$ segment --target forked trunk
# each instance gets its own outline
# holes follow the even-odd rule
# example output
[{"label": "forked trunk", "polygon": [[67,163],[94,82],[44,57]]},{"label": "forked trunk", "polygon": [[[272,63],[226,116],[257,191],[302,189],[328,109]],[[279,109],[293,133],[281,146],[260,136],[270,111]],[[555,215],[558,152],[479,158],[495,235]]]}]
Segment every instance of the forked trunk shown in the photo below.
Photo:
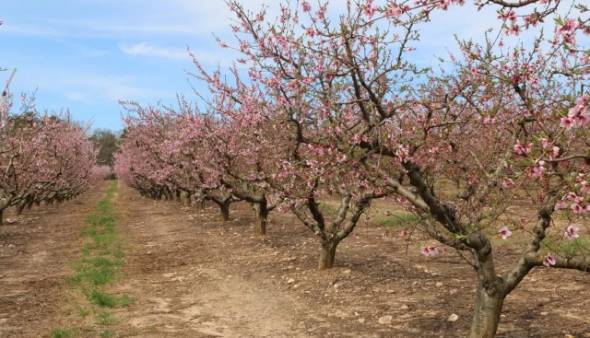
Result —
[{"label": "forked trunk", "polygon": [[320,255],[318,268],[321,270],[329,269],[334,266],[336,250],[338,242],[334,241],[327,241],[322,243]]},{"label": "forked trunk", "polygon": [[498,326],[500,320],[500,316],[505,296],[502,292],[490,292],[480,284],[476,290],[476,294],[473,313],[472,323],[469,338],[491,338],[495,337]]}]

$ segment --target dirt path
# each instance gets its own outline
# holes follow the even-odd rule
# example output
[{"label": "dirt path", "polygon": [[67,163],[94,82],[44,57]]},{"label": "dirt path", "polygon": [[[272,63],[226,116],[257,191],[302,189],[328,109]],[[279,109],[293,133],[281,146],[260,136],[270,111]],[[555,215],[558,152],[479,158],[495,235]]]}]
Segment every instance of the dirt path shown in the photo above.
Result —
[{"label": "dirt path", "polygon": [[219,225],[195,224],[195,218],[179,210],[178,204],[152,201],[141,198],[127,188],[121,186],[117,204],[124,207],[119,211],[120,229],[130,244],[124,277],[118,291],[130,293],[136,301],[130,308],[119,311],[116,315],[121,324],[112,330],[126,337],[307,337],[297,319],[303,308],[292,296],[282,292],[266,288],[255,280],[234,272],[243,270],[235,268],[231,252],[227,252],[223,236],[219,236]]},{"label": "dirt path", "polygon": [[0,226],[0,337],[38,337],[47,335],[56,324],[57,319],[60,315],[60,304],[67,289],[66,277],[71,275],[70,263],[79,256],[81,232],[86,214],[94,207],[103,190],[102,187],[89,192],[73,201],[67,202],[59,206],[41,206],[25,212],[20,218],[10,213],[6,216],[9,224]]},{"label": "dirt path", "polygon": [[[140,197],[128,188],[121,186],[119,196],[121,227],[130,244],[125,276],[117,291],[131,293],[137,301],[128,309],[118,311],[119,325],[113,330],[123,337],[364,337],[384,338],[403,337],[461,337],[466,335],[470,322],[474,275],[468,266],[452,255],[431,259],[422,258],[416,249],[379,227],[362,226],[339,247],[337,267],[328,271],[316,271],[318,241],[287,214],[274,213],[269,235],[262,239],[252,234],[253,212],[245,205],[232,206],[232,222],[220,222],[217,208],[211,207],[200,210],[183,208],[176,202],[151,201]],[[586,314],[590,293],[587,275],[583,273],[539,270],[529,276],[507,302],[498,337],[563,337],[568,334],[578,337],[590,337],[590,319]],[[447,321],[452,314],[458,315],[458,321]],[[565,279],[569,282],[561,287],[560,282]]]}]

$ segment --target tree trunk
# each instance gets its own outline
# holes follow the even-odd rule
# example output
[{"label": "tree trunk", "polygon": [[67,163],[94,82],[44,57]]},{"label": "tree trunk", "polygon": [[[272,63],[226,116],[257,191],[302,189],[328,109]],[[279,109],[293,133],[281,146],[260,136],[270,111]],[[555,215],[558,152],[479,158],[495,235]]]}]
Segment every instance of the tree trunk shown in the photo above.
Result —
[{"label": "tree trunk", "polygon": [[230,219],[230,204],[232,204],[228,201],[223,201],[225,202],[218,203],[221,213],[224,222],[225,221],[229,221]]},{"label": "tree trunk", "polygon": [[320,255],[318,268],[321,270],[329,269],[334,266],[336,250],[338,242],[334,241],[327,241],[322,243],[321,251]]},{"label": "tree trunk", "polygon": [[4,209],[0,209],[0,225],[3,225],[4,219],[3,217]]},{"label": "tree trunk", "polygon": [[266,235],[267,226],[268,220],[268,216],[269,212],[266,199],[264,198],[263,198],[261,203],[257,204],[258,220],[257,233],[260,235]]},{"label": "tree trunk", "polygon": [[495,337],[498,326],[500,320],[500,316],[505,296],[503,293],[497,291],[491,293],[480,283],[477,288],[474,307],[472,322],[469,338],[491,338]]},{"label": "tree trunk", "polygon": [[26,204],[22,203],[18,205],[16,209],[17,216],[21,216],[24,210],[25,206],[25,205]]}]

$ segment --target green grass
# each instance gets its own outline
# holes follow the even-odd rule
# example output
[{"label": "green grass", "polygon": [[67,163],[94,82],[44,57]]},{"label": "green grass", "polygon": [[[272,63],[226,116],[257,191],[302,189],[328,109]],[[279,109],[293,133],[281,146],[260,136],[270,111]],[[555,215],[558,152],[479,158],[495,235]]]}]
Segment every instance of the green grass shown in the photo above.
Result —
[{"label": "green grass", "polygon": [[109,338],[114,336],[114,333],[112,331],[108,330],[105,330],[100,333],[100,337],[105,338]]},{"label": "green grass", "polygon": [[558,253],[567,257],[572,257],[580,255],[586,255],[590,253],[590,239],[582,237],[572,240],[559,240],[552,244],[553,250]]},{"label": "green grass", "polygon": [[80,317],[85,318],[89,315],[90,315],[90,310],[89,310],[84,307],[80,307],[79,309],[79,313]]},{"label": "green grass", "polygon": [[[113,201],[117,187],[116,181],[112,181],[103,199],[98,202],[95,210],[88,215],[85,220],[86,226],[82,231],[84,242],[82,248],[82,257],[74,265],[74,274],[70,279],[71,285],[79,288],[82,294],[86,296],[87,305],[77,307],[81,318],[85,318],[94,313],[96,322],[99,326],[110,326],[116,321],[114,315],[104,310],[117,307],[126,307],[133,303],[132,298],[127,295],[117,296],[108,293],[104,288],[117,280],[120,276],[120,270],[124,263],[124,256],[123,245],[116,228],[117,220],[113,205]],[[79,330],[65,329],[57,329],[51,332],[51,337],[77,337]],[[114,337],[114,332],[105,329],[100,332],[100,337]],[[105,309],[100,312],[96,309]],[[94,331],[94,336],[99,333]]]},{"label": "green grass", "polygon": [[328,201],[323,201],[319,203],[319,209],[328,216],[336,216],[340,207],[340,202],[338,201],[332,201],[326,200]]},{"label": "green grass", "polygon": [[134,303],[135,301],[133,298],[128,295],[122,295],[118,300],[118,305],[121,307],[128,307]]},{"label": "green grass", "polygon": [[382,214],[372,217],[371,222],[373,224],[379,226],[391,228],[407,227],[415,224],[421,221],[418,216],[411,213],[397,211],[388,215]]},{"label": "green grass", "polygon": [[51,332],[50,336],[53,338],[72,338],[77,336],[78,334],[78,330],[74,329],[55,329]]},{"label": "green grass", "polygon": [[100,307],[102,307],[113,308],[117,306],[118,302],[116,297],[105,292],[95,289],[90,292],[90,293],[88,297],[91,303]]}]

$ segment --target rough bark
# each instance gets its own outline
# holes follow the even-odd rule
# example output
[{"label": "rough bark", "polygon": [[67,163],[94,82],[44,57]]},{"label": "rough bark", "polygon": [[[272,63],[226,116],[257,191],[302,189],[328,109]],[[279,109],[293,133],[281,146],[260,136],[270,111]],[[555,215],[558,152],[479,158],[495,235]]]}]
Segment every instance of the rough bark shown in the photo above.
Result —
[{"label": "rough bark", "polygon": [[505,296],[502,292],[497,291],[492,291],[484,285],[480,284],[476,291],[475,301],[471,328],[469,338],[491,338],[495,337],[498,326],[500,320],[500,316]]},{"label": "rough bark", "polygon": [[474,303],[472,323],[469,338],[491,338],[495,337],[499,322],[503,303],[507,293],[504,280],[496,274],[491,244],[488,238],[482,233],[475,233],[469,236],[468,241],[475,251],[475,263],[478,279],[478,284]]},{"label": "rough bark", "polygon": [[327,241],[322,243],[318,267],[321,270],[329,269],[334,266],[337,244],[338,246],[338,242],[332,241]]}]

